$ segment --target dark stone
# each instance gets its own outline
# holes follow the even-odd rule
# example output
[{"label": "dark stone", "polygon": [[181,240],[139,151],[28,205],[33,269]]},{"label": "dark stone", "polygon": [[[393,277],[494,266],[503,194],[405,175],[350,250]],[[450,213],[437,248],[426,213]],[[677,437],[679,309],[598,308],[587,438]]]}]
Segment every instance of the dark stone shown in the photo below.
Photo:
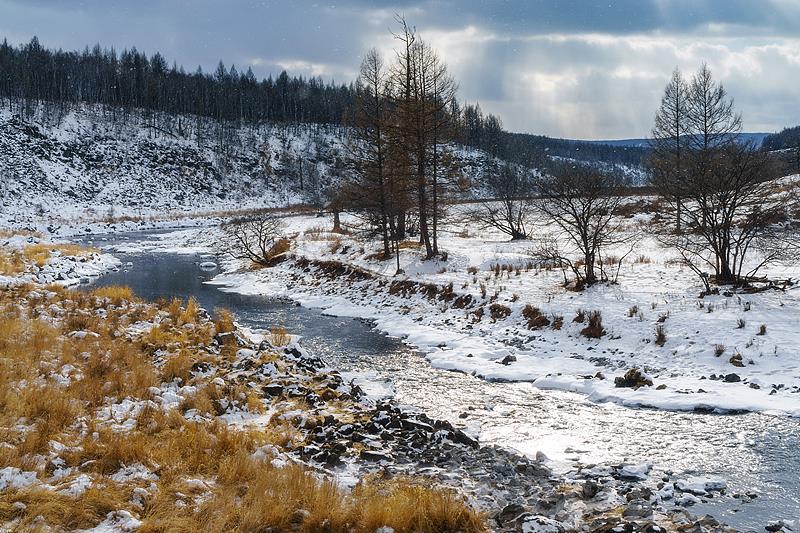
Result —
[{"label": "dark stone", "polygon": [[505,506],[495,517],[495,519],[500,526],[515,520],[526,511],[525,507],[517,503],[513,503]]},{"label": "dark stone", "polygon": [[591,480],[587,480],[584,484],[582,488],[582,496],[584,500],[590,500],[594,498],[598,493],[600,489],[596,482]]},{"label": "dark stone", "polygon": [[734,373],[730,373],[730,374],[725,375],[724,380],[727,383],[731,383],[740,382],[742,378],[738,375]]},{"label": "dark stone", "polygon": [[462,444],[474,448],[478,448],[479,444],[477,440],[471,437],[460,430],[456,430],[453,432],[453,436],[452,440],[457,443]]}]

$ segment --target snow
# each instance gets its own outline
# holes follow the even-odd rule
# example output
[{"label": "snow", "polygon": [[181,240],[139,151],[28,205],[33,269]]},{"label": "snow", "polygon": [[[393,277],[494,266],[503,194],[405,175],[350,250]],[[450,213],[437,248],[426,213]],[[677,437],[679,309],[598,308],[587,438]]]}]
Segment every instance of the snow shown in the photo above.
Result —
[{"label": "snow", "polygon": [[133,516],[130,512],[123,510],[119,510],[108,513],[103,521],[93,528],[80,530],[81,533],[123,533],[135,531],[142,526],[142,522]]},{"label": "snow", "polygon": [[23,471],[15,467],[7,467],[0,469],[0,490],[5,490],[9,488],[19,489],[29,487],[37,483],[37,473],[32,471]]},{"label": "snow", "polygon": [[[81,234],[218,224],[218,212],[266,208],[285,208],[307,200],[309,190],[301,190],[292,165],[301,158],[317,166],[323,187],[347,176],[340,162],[348,156],[346,128],[319,124],[276,124],[244,125],[231,132],[235,140],[223,149],[213,131],[214,124],[209,120],[196,132],[197,117],[183,117],[184,135],[156,132],[142,124],[146,120],[134,110],[127,122],[112,121],[101,107],[82,105],[69,112],[60,123],[41,114],[27,119],[24,125],[6,109],[0,109],[0,171],[5,187],[0,193],[0,226],[28,227],[63,236]],[[479,150],[457,145],[452,152],[463,167],[474,176],[480,176],[491,157]],[[270,153],[269,169],[266,175],[262,154]],[[233,150],[233,156],[226,161],[219,154]]]},{"label": "snow", "polygon": [[646,462],[646,463],[631,465],[623,465],[619,470],[619,475],[624,478],[642,480],[647,479],[649,473],[652,469],[653,465],[652,463]]},{"label": "snow", "polygon": [[[375,280],[321,279],[293,267],[291,261],[256,272],[226,258],[221,265],[223,272],[210,282],[226,291],[286,298],[329,315],[370,319],[378,330],[418,348],[434,367],[465,372],[490,380],[531,382],[535,387],[581,393],[593,401],[674,410],[703,410],[725,412],[754,411],[800,417],[800,363],[795,328],[800,316],[800,292],[796,289],[748,294],[698,296],[703,286],[689,269],[674,262],[671,252],[646,235],[634,254],[646,260],[624,263],[617,284],[599,284],[579,293],[564,289],[560,272],[533,269],[496,275],[489,269],[495,264],[526,265],[530,242],[509,242],[500,234],[472,235],[453,226],[440,238],[440,246],[448,252],[448,261],[422,262],[417,250],[404,250],[400,261],[405,274],[394,278],[394,261],[382,262],[367,258],[377,246],[341,237],[349,250],[332,253],[324,234],[306,235],[304,231],[330,222],[313,216],[287,217],[287,234],[296,234],[292,253],[311,259],[342,261],[373,273]],[[418,293],[388,295],[388,284],[398,279],[443,286],[452,283],[456,295],[468,294],[488,311],[480,321],[466,313],[476,308],[456,309],[441,300],[431,300]],[[162,235],[139,248],[148,251],[173,250],[185,243],[192,249],[212,252],[213,229]],[[606,334],[600,339],[588,339],[579,334],[583,326],[572,321],[577,309],[601,311]],[[562,329],[528,330],[521,312],[527,303],[539,308],[547,317],[564,316]],[[637,367],[655,383],[635,389],[616,386],[613,379]],[[488,304],[496,296],[496,302],[512,309],[510,317],[493,322],[489,317]],[[800,277],[800,268],[776,266],[769,273],[779,278]],[[653,341],[657,325],[664,326],[668,339],[663,347]],[[740,353],[743,366],[735,366],[730,357]],[[717,344],[725,346],[722,356],[714,355]],[[498,364],[509,355],[517,359],[509,364]],[[766,335],[758,335],[761,323],[766,325]],[[471,265],[479,269],[476,275],[466,272]],[[481,296],[481,285],[485,286],[486,297]],[[354,221],[343,215],[345,224]]]},{"label": "snow", "polygon": [[704,495],[711,492],[723,490],[727,487],[727,483],[723,478],[700,476],[693,476],[686,479],[681,479],[676,481],[675,485],[678,490],[696,495]]}]

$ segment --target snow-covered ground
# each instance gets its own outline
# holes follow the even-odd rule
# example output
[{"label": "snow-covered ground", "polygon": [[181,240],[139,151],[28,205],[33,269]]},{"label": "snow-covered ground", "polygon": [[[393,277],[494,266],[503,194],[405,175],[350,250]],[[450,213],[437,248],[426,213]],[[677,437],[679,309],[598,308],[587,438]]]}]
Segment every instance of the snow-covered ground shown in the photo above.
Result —
[{"label": "snow-covered ground", "polygon": [[[623,264],[617,284],[598,284],[580,293],[564,289],[562,272],[528,268],[530,242],[508,242],[504,236],[487,232],[477,235],[467,228],[452,224],[442,236],[439,244],[448,254],[447,261],[422,261],[418,249],[404,249],[401,262],[405,275],[394,276],[394,261],[370,259],[380,245],[322,231],[331,224],[329,219],[313,217],[287,217],[287,233],[294,237],[292,251],[298,258],[341,262],[371,273],[372,277],[324,273],[325,266],[288,261],[270,269],[252,270],[237,261],[227,261],[226,272],[213,281],[230,291],[286,297],[333,315],[372,319],[378,329],[418,347],[435,367],[472,373],[490,380],[531,381],[536,387],[580,392],[595,400],[676,410],[756,411],[800,417],[800,361],[796,325],[800,319],[800,292],[796,289],[699,297],[702,287],[694,273],[674,261],[674,255],[647,236]],[[147,249],[211,251],[207,244],[214,234],[206,229],[164,234]],[[601,312],[605,334],[599,339],[588,339],[579,333],[586,325],[574,322],[578,310]],[[528,304],[537,308],[553,323],[563,316],[562,328],[529,329],[523,311]],[[654,384],[637,388],[617,387],[614,380],[632,368],[640,369]],[[781,278],[800,277],[800,267],[776,266],[768,273]],[[421,287],[390,285],[398,280],[437,285],[439,290],[429,297]],[[492,303],[511,309],[508,317],[490,317]],[[655,343],[655,329],[662,325],[667,339],[662,347]],[[519,272],[504,270],[498,275],[492,270],[496,264],[520,266]],[[452,284],[453,296],[442,298],[442,288]],[[469,304],[455,304],[457,296],[470,295]],[[630,219],[631,230],[641,220]],[[475,315],[483,307],[483,317]]]},{"label": "snow-covered ground", "polygon": [[[133,109],[124,120],[120,112],[97,106],[81,106],[60,119],[42,112],[24,122],[4,108],[0,113],[0,227],[30,228],[60,235],[67,231],[98,231],[101,224],[108,231],[151,228],[155,225],[185,225],[199,214],[212,217],[221,212],[293,206],[310,201],[328,185],[349,178],[347,129],[339,126],[314,124],[225,125],[224,144],[221,140],[220,125],[212,120],[189,116],[156,115]],[[491,157],[482,151],[454,145],[452,153],[471,180],[478,180]],[[320,177],[316,184],[312,177],[312,167]]]}]

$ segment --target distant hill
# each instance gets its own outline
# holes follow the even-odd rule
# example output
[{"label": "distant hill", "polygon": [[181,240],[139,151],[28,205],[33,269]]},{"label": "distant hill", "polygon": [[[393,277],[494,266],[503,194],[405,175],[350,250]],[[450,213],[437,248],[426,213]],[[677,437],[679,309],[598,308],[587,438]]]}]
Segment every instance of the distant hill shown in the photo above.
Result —
[{"label": "distant hill", "polygon": [[[630,138],[632,139],[602,140],[578,141],[586,143],[620,147],[649,148],[649,139],[645,138]],[[753,142],[757,147],[761,147],[764,140],[772,134],[761,132],[744,132],[737,135],[737,140],[741,143]]]},{"label": "distant hill", "polygon": [[768,150],[781,150],[789,148],[794,148],[800,145],[800,126],[794,126],[796,127],[784,128],[781,132],[768,135],[763,142],[763,147]]}]

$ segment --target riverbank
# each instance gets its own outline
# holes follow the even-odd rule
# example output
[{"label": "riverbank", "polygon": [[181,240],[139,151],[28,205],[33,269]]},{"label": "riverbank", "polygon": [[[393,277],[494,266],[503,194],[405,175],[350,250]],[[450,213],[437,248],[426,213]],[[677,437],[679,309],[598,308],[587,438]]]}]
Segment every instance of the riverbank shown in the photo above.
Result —
[{"label": "riverbank", "polygon": [[[425,486],[439,487],[427,502],[448,501],[444,509],[458,509],[459,498],[466,496],[471,505],[485,514],[491,529],[533,531],[594,530],[600,527],[671,527],[694,523],[713,529],[721,529],[712,519],[697,520],[663,502],[665,496],[640,485],[647,466],[625,465],[610,469],[590,469],[568,480],[554,475],[539,460],[521,457],[498,448],[479,446],[473,439],[450,424],[367,397],[316,358],[304,352],[285,331],[258,333],[238,329],[224,317],[213,322],[196,305],[167,302],[157,305],[143,303],[124,290],[104,288],[89,294],[20,285],[4,290],[5,312],[13,308],[27,328],[26,315],[53,325],[52,338],[89,356],[62,361],[60,351],[38,379],[26,375],[27,381],[42,383],[30,397],[47,398],[46,390],[66,397],[89,390],[87,377],[97,370],[92,345],[109,352],[100,381],[116,376],[81,417],[96,431],[87,433],[85,424],[68,424],[74,413],[67,413],[56,427],[42,428],[36,415],[27,417],[8,409],[3,411],[18,422],[16,442],[25,434],[42,436],[35,440],[48,450],[36,465],[26,460],[29,450],[18,446],[4,458],[4,519],[17,526],[50,523],[100,524],[113,530],[146,530],[175,520],[192,521],[214,512],[225,520],[242,519],[224,503],[233,480],[191,459],[198,471],[184,472],[172,462],[183,463],[199,450],[186,441],[169,443],[189,426],[199,439],[198,424],[213,433],[211,441],[245,439],[251,459],[265,460],[276,470],[297,464],[335,482],[345,499],[364,512],[377,512],[366,501],[354,502],[347,494],[377,494],[383,509],[387,492],[404,500],[391,509],[422,508],[398,485],[425,476]],[[316,511],[306,499],[281,515],[313,529],[330,516]],[[456,512],[464,522],[433,528],[470,530],[470,513]],[[399,530],[415,529],[399,516],[378,515]],[[144,350],[145,358],[130,359],[126,346]],[[263,500],[246,497],[247,504],[264,506]],[[315,493],[317,485],[303,484],[303,491]],[[14,351],[36,358],[37,350]],[[211,455],[228,456],[232,451],[219,449]],[[59,505],[42,510],[55,500]]]},{"label": "riverbank", "polygon": [[[225,261],[225,272],[213,281],[229,291],[288,298],[331,315],[357,317],[373,321],[378,329],[419,348],[434,367],[465,372],[490,380],[531,382],[538,388],[578,392],[595,401],[673,410],[732,412],[752,411],[800,417],[800,364],[794,354],[797,347],[793,326],[800,318],[800,292],[793,285],[784,291],[712,295],[698,299],[702,284],[651,239],[643,238],[635,255],[622,263],[617,284],[599,284],[579,293],[563,288],[561,272],[535,267],[527,251],[531,243],[504,241],[499,235],[443,234],[440,244],[447,252],[447,260],[421,261],[418,249],[410,242],[401,255],[402,275],[394,276],[394,261],[380,261],[376,243],[325,230],[326,219],[300,216],[287,221],[287,234],[292,237],[291,259],[265,271],[250,270],[243,262]],[[213,252],[214,230],[187,230],[168,234],[148,246],[153,250]],[[597,335],[586,336],[587,317],[596,311],[601,322]],[[795,266],[770,273],[786,279],[800,274]]]},{"label": "riverbank", "polygon": [[[229,314],[221,313],[214,320],[193,301],[143,302],[125,287],[104,287],[88,293],[27,279],[31,264],[23,264],[0,293],[0,358],[2,450],[0,457],[0,529],[32,529],[126,531],[151,531],[196,529],[249,531],[263,527],[299,531],[374,531],[378,528],[483,531],[485,518],[464,501],[463,496],[428,477],[367,475],[368,458],[373,443],[365,434],[360,447],[343,447],[330,433],[337,429],[344,433],[374,417],[378,428],[384,417],[400,420],[400,413],[360,401],[362,393],[299,349],[287,332],[276,330],[264,336],[237,329]],[[31,245],[62,253],[42,260],[46,266],[92,253],[77,248],[67,257],[65,247],[40,242],[22,247],[22,261],[32,256]],[[323,465],[343,467],[341,477],[325,469]],[[416,421],[416,417],[402,415],[404,425]],[[443,427],[437,443],[449,439]]]}]

